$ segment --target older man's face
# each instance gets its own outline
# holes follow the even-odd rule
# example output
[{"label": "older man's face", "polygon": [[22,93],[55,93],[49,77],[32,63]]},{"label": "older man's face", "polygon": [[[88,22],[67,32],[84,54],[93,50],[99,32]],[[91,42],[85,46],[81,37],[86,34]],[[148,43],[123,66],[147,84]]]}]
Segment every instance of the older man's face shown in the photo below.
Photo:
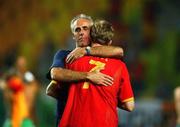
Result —
[{"label": "older man's face", "polygon": [[77,19],[79,20],[75,21],[75,25],[73,35],[74,33],[74,38],[76,42],[77,47],[84,47],[89,45],[90,43],[90,26],[91,22],[89,20],[85,19]]}]

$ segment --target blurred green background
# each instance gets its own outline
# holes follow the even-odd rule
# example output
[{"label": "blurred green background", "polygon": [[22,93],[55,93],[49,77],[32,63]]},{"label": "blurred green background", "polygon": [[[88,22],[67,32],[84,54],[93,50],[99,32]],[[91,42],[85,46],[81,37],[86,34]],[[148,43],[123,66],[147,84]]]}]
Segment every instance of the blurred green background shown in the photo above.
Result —
[{"label": "blurred green background", "polygon": [[[174,88],[180,85],[180,61],[179,57],[180,51],[180,1],[178,0],[85,0],[78,0],[74,1],[70,0],[7,0],[1,0],[0,5],[0,77],[13,65],[16,58],[20,55],[24,55],[27,59],[29,69],[34,73],[40,84],[41,89],[39,93],[37,104],[37,119],[39,127],[51,127],[55,125],[55,119],[56,101],[45,95],[45,89],[48,83],[45,75],[52,62],[54,53],[59,49],[73,49],[75,45],[72,39],[70,28],[70,21],[76,14],[84,13],[91,16],[95,19],[100,18],[106,19],[112,23],[115,29],[114,45],[121,46],[125,49],[125,62],[127,63],[131,78],[136,100],[158,100],[162,103],[166,103],[165,112],[174,114],[173,103],[173,92]],[[2,93],[0,90],[0,98],[1,102],[0,109],[0,127],[5,119],[5,112],[3,102]],[[174,115],[167,115],[167,117],[172,117],[172,122],[174,119]],[[164,123],[162,127],[173,125],[166,124]]]}]

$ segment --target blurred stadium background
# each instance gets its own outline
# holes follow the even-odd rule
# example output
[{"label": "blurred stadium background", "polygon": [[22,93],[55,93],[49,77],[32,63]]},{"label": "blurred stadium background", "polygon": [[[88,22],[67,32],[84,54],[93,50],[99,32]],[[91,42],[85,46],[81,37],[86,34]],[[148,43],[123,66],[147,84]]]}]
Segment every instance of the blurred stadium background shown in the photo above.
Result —
[{"label": "blurred stadium background", "polygon": [[[37,98],[36,109],[38,127],[51,127],[55,125],[55,113],[56,101],[45,95],[45,88],[49,81],[44,77],[50,66],[55,52],[59,49],[73,49],[75,45],[72,39],[72,37],[69,24],[71,19],[76,15],[82,13],[90,15],[94,18],[103,18],[111,22],[115,29],[114,45],[122,46],[125,51],[125,61],[128,66],[132,81],[132,85],[135,93],[136,101],[136,108],[133,113],[129,113],[119,110],[120,118],[120,125],[128,127],[174,127],[176,114],[174,110],[173,93],[174,88],[180,85],[180,61],[179,57],[180,51],[180,0],[85,0],[78,0],[74,1],[70,0],[0,0],[0,76],[2,76],[9,68],[13,66],[15,59],[20,55],[24,55],[27,59],[29,68],[35,75],[40,84],[41,89],[38,97]],[[0,90],[0,127],[6,118],[3,102],[2,92]]]}]

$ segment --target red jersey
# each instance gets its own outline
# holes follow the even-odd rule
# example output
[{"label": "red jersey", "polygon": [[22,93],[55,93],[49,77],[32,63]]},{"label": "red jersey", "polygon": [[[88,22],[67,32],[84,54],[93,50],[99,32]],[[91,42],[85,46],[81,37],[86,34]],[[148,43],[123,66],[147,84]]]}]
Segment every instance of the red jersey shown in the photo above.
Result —
[{"label": "red jersey", "polygon": [[59,127],[117,127],[118,125],[117,104],[118,100],[121,102],[129,101],[133,99],[133,94],[129,78],[129,75],[126,66],[122,61],[114,59],[106,58],[102,58],[89,56],[85,56],[77,60],[71,64],[66,67],[72,70],[84,72],[93,71],[99,71],[110,76],[114,78],[114,82],[112,86],[109,86],[95,85],[89,82],[84,82],[72,83],[70,87],[69,92],[67,103],[61,120],[59,124]]}]

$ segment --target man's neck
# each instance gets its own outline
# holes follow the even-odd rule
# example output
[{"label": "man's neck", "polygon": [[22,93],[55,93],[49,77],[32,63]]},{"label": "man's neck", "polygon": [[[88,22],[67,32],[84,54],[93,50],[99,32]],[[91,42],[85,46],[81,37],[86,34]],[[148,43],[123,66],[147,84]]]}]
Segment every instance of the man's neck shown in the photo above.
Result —
[{"label": "man's neck", "polygon": [[[102,46],[101,44],[97,43],[93,43],[89,46],[93,47]],[[76,48],[79,47],[84,47],[82,46],[78,46],[76,43]]]},{"label": "man's neck", "polygon": [[96,43],[92,43],[92,47],[103,46],[100,44]]}]

